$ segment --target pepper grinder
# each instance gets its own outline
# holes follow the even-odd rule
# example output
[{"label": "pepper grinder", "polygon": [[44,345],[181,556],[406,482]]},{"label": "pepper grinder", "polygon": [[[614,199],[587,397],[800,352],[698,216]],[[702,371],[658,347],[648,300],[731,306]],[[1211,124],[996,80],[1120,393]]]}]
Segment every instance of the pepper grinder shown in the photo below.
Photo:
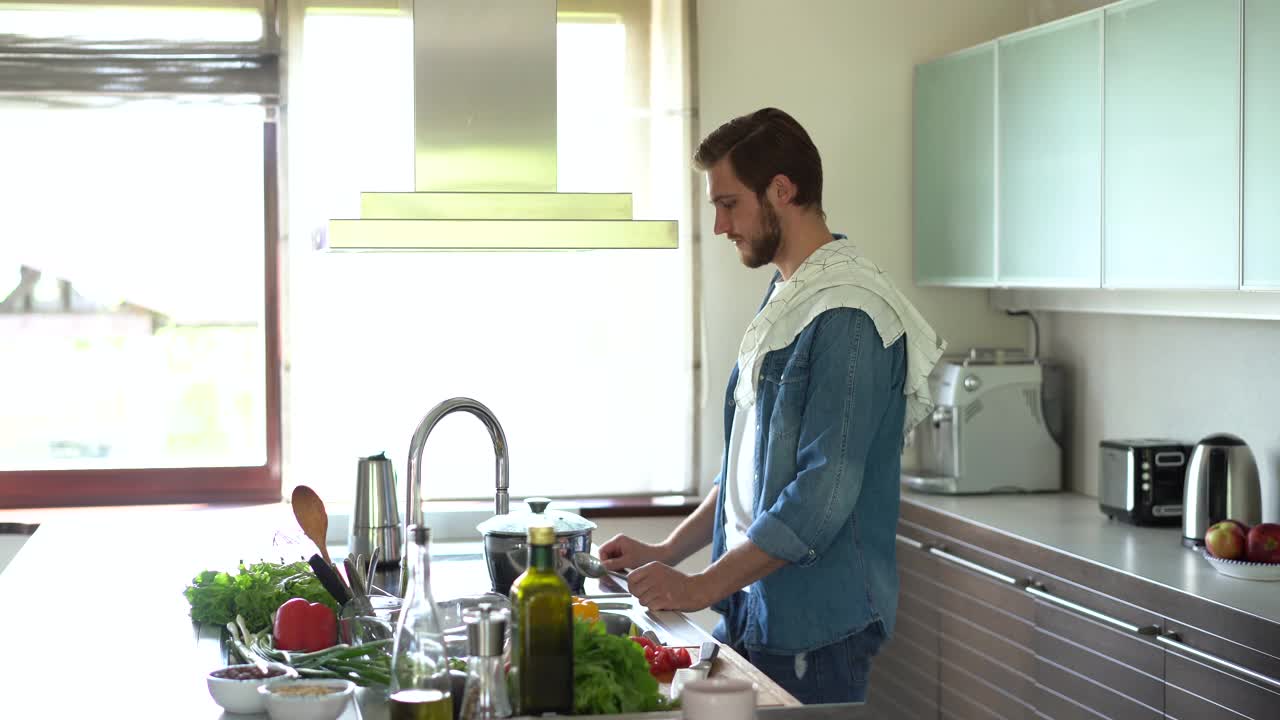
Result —
[{"label": "pepper grinder", "polygon": [[508,613],[504,610],[494,610],[490,604],[482,603],[477,608],[478,612],[470,614],[466,619],[470,657],[459,720],[487,720],[510,717],[513,713],[508,690],[503,657]]}]

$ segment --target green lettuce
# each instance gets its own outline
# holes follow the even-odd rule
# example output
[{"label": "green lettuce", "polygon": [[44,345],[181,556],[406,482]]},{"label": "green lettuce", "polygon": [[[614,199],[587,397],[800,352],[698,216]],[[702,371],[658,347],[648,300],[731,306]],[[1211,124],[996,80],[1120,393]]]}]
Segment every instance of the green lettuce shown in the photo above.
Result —
[{"label": "green lettuce", "polygon": [[299,597],[324,604],[337,611],[337,604],[321,584],[308,563],[302,561],[289,564],[262,562],[247,566],[241,563],[235,575],[220,571],[207,570],[196,575],[183,593],[191,607],[191,616],[194,621],[222,625],[234,620],[237,614],[242,615],[250,631],[256,632],[270,627],[274,611],[290,598]]},{"label": "green lettuce", "polygon": [[625,636],[615,636],[605,633],[604,624],[575,620],[574,639],[574,712],[579,715],[645,712],[668,709],[668,701],[659,694],[659,683],[650,673],[642,647]]}]

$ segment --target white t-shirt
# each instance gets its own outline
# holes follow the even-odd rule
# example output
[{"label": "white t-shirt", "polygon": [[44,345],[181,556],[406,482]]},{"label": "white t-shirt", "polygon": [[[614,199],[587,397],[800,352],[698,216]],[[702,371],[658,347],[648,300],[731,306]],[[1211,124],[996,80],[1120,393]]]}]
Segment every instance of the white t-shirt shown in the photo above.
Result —
[{"label": "white t-shirt", "polygon": [[740,410],[735,413],[734,424],[731,432],[726,473],[724,505],[725,519],[726,553],[747,541],[747,531],[755,518],[753,514],[756,434],[756,404],[747,410]]},{"label": "white t-shirt", "polygon": [[[753,403],[749,409],[736,411],[729,441],[725,485],[726,494],[723,499],[725,515],[726,553],[748,541],[747,532],[755,518],[753,511],[755,488],[755,464],[756,442],[758,433],[757,406]],[[787,283],[781,281],[774,284],[774,294],[781,290]]]}]

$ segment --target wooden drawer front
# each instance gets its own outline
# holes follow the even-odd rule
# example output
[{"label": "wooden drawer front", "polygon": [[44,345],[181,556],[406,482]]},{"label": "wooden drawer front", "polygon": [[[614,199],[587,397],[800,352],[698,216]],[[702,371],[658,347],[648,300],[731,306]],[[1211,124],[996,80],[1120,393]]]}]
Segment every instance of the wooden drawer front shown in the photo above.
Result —
[{"label": "wooden drawer front", "polygon": [[[969,569],[956,565],[945,559],[938,559],[936,571],[933,578],[937,584],[956,592],[964,594],[993,606],[1000,608],[1011,614],[1030,620],[1034,619],[1034,599],[1020,588],[989,578]],[[973,561],[984,567],[991,567],[993,563],[988,558],[980,558]],[[1003,568],[991,568],[1003,572]]]},{"label": "wooden drawer front", "polygon": [[936,645],[932,647],[922,647],[902,636],[896,634],[873,660],[873,664],[887,658],[902,666],[901,676],[910,678],[913,687],[936,686],[939,679],[938,669],[939,663],[939,655]]},{"label": "wooden drawer front", "polygon": [[1033,614],[1029,613],[1023,616],[1013,614],[970,596],[939,585],[934,596],[940,611],[940,624],[942,617],[949,615],[965,620],[1013,643],[1029,649],[1033,646]]},{"label": "wooden drawer front", "polygon": [[1002,626],[980,626],[969,620],[949,612],[944,612],[940,619],[940,633],[949,643],[974,650],[996,662],[1028,677],[1032,677],[1034,672],[1034,653],[1032,648],[1021,645],[1009,639],[1009,635],[1020,635],[1024,632],[1020,626],[1012,633],[1009,629],[1022,621],[1008,617]]},{"label": "wooden drawer front", "polygon": [[930,680],[923,679],[910,664],[903,661],[891,652],[885,651],[873,659],[868,691],[868,705],[883,710],[888,717],[914,718],[935,720],[938,716],[938,684],[936,679]]},{"label": "wooden drawer front", "polygon": [[1164,670],[1163,649],[1151,639],[1133,635],[1122,630],[1082,616],[1043,601],[1038,601],[1036,609],[1036,625],[1045,631],[1080,644],[1108,659],[1132,668],[1156,679],[1161,678]]},{"label": "wooden drawer front", "polygon": [[1034,711],[1030,705],[1015,700],[1000,691],[975,678],[956,671],[944,663],[943,670],[943,683],[940,688],[940,717],[949,720],[1027,720],[1033,716]]},{"label": "wooden drawer front", "polygon": [[1280,716],[1280,693],[1221,670],[1214,666],[1185,657],[1172,650],[1165,653],[1165,682],[1170,688],[1166,688],[1166,697],[1173,687],[1254,720],[1274,720]]},{"label": "wooden drawer front", "polygon": [[1166,700],[1165,717],[1171,720],[1249,720],[1244,716],[1205,700],[1175,687],[1169,686],[1166,690]]},{"label": "wooden drawer front", "polygon": [[1036,717],[1051,720],[1100,720],[1101,716],[1071,700],[1053,690],[1038,684],[1035,689],[1035,695]]},{"label": "wooden drawer front", "polygon": [[[1162,717],[1163,699],[1163,687],[1158,688],[1159,696],[1154,707],[1137,701],[1109,686],[1097,683],[1080,673],[1041,657],[1037,657],[1036,680],[1041,687],[1069,698],[1095,712],[1102,717],[1114,720],[1158,720]],[[1068,667],[1080,669],[1090,669],[1087,664],[1074,663]],[[1076,660],[1088,661],[1081,657]]]}]

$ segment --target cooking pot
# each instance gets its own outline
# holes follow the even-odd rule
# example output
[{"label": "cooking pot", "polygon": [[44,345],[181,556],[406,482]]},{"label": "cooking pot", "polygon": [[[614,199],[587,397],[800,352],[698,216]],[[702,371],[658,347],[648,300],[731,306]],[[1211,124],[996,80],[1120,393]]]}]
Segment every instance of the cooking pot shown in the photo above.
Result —
[{"label": "cooking pot", "polygon": [[575,552],[589,552],[591,547],[591,531],[597,527],[595,523],[573,513],[546,509],[551,501],[547,498],[536,497],[525,499],[530,511],[495,515],[476,527],[484,535],[484,555],[494,591],[508,596],[512,584],[527,568],[528,557],[527,530],[532,525],[552,525],[556,533],[555,555],[557,572],[564,578],[574,594],[582,594],[585,578],[572,561]]}]

